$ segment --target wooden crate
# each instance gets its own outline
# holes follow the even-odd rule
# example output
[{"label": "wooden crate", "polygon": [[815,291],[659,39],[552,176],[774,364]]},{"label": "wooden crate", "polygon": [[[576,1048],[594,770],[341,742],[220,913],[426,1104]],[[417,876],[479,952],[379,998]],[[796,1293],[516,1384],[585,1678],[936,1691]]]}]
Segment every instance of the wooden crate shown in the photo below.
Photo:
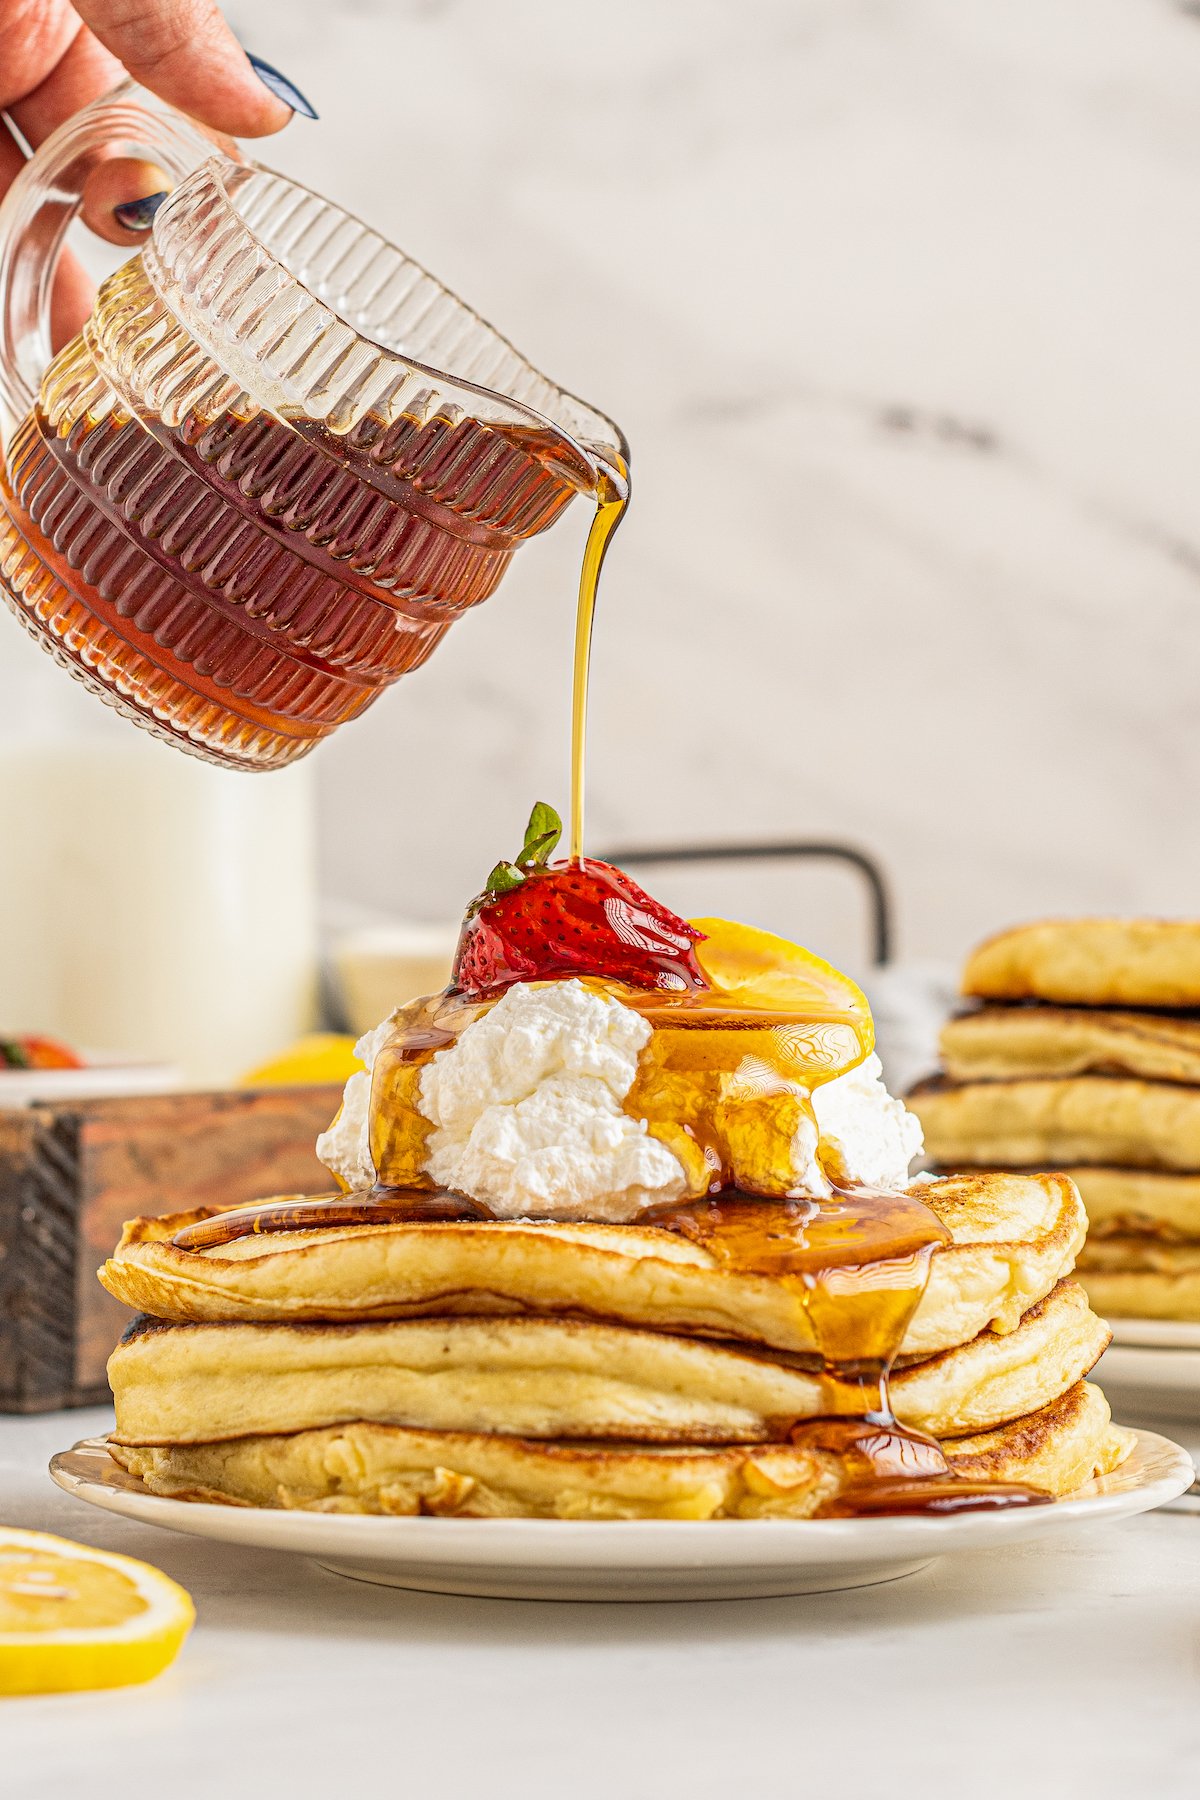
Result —
[{"label": "wooden crate", "polygon": [[317,1193],[331,1189],[333,1180],[316,1159],[313,1141],[337,1111],[341,1089],[324,1085],[102,1099],[0,1112],[0,1411],[35,1412],[107,1400],[106,1358],[132,1315],[100,1286],[95,1272],[115,1246],[125,1219],[212,1205],[241,1204],[276,1193]]}]

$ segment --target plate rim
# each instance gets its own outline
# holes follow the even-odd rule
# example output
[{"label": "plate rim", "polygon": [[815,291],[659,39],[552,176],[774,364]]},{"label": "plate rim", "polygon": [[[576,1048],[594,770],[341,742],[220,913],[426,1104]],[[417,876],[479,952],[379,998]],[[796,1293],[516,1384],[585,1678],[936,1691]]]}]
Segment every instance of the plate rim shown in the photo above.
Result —
[{"label": "plate rim", "polygon": [[[1044,1536],[1058,1529],[1130,1516],[1159,1507],[1185,1492],[1197,1475],[1187,1449],[1155,1431],[1134,1429],[1135,1454],[1166,1463],[1135,1488],[1071,1496],[1044,1507],[986,1514],[870,1519],[646,1520],[448,1519],[313,1512],[180,1500],[129,1488],[127,1475],[120,1486],[68,1469],[67,1458],[107,1451],[105,1437],[86,1438],[51,1458],[49,1472],[56,1485],[80,1501],[137,1521],[211,1540],[306,1555],[462,1566],[500,1558],[504,1565],[569,1572],[572,1568],[623,1565],[631,1569],[742,1568],[834,1562],[898,1562],[919,1554],[931,1556]],[[314,1549],[314,1539],[334,1534],[339,1540],[335,1548]],[[250,1528],[239,1535],[238,1519]]]},{"label": "plate rim", "polygon": [[1142,1348],[1160,1350],[1200,1350],[1200,1322],[1116,1316],[1106,1319],[1112,1332],[1112,1345],[1123,1348]]}]

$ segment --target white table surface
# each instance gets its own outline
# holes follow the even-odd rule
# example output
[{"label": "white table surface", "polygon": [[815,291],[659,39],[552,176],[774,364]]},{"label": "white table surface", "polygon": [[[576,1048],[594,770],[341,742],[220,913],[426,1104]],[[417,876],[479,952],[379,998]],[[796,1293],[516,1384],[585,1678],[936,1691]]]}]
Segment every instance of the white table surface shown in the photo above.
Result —
[{"label": "white table surface", "polygon": [[413,1595],[341,1580],[298,1558],[215,1545],[109,1516],[60,1494],[44,1471],[51,1452],[106,1427],[107,1414],[94,1410],[0,1422],[0,1519],[149,1559],[192,1591],[199,1622],[175,1667],[151,1685],[112,1693],[0,1701],[0,1786],[7,1800],[156,1796],[158,1800],[308,1800],[468,1800],[751,1800],[974,1794],[1171,1800],[1200,1792],[1200,1516],[1155,1514],[1006,1554],[969,1553],[890,1585],[807,1598],[669,1605],[566,1605]]}]

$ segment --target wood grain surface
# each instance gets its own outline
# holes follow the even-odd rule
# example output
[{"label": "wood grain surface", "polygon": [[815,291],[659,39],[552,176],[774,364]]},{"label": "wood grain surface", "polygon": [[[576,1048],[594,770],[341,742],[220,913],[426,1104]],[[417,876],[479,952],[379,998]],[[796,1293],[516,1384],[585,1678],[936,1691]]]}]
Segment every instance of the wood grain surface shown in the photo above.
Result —
[{"label": "wood grain surface", "polygon": [[59,1106],[39,1105],[0,1115],[0,1411],[37,1411],[107,1399],[106,1360],[131,1315],[100,1286],[95,1273],[118,1240],[124,1221],[135,1216],[241,1204],[277,1193],[316,1193],[332,1188],[331,1178],[315,1157],[314,1140],[337,1111],[341,1089],[324,1085],[114,1098]]}]

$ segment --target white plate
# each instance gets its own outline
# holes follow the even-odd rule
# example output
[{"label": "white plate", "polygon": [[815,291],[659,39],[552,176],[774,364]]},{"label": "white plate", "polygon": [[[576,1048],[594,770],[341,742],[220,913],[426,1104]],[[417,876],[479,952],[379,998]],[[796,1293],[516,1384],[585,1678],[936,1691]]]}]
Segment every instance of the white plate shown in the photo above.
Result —
[{"label": "white plate", "polygon": [[1172,1501],[1189,1487],[1195,1475],[1191,1459],[1181,1447],[1155,1433],[1138,1432],[1136,1448],[1120,1469],[1053,1505],[943,1517],[848,1520],[666,1521],[589,1522],[517,1519],[448,1519],[368,1516],[236,1507],[168,1499],[153,1495],[109,1457],[103,1439],[84,1440],[51,1460],[51,1476],[67,1493],[112,1512],[197,1536],[309,1556],[337,1574],[402,1588],[485,1597],[576,1600],[667,1600],[767,1597],[858,1587],[912,1574],[942,1554],[1013,1544],[1093,1522],[1123,1518]]},{"label": "white plate", "polygon": [[60,1069],[5,1069],[0,1072],[0,1110],[22,1109],[33,1103],[69,1103],[77,1100],[163,1093],[177,1090],[181,1084],[180,1070],[168,1064],[134,1063],[110,1053],[86,1051],[87,1063],[83,1068]]},{"label": "white plate", "polygon": [[1108,1321],[1113,1332],[1113,1344],[1121,1346],[1133,1346],[1157,1349],[1200,1350],[1200,1322],[1129,1318],[1115,1318]]},{"label": "white plate", "polygon": [[1112,1319],[1113,1342],[1095,1371],[1096,1379],[1117,1398],[1120,1410],[1126,1417],[1200,1422],[1200,1322],[1128,1318]]},{"label": "white plate", "polygon": [[1122,1417],[1200,1422],[1200,1349],[1160,1349],[1113,1342],[1091,1375],[1102,1385]]}]

